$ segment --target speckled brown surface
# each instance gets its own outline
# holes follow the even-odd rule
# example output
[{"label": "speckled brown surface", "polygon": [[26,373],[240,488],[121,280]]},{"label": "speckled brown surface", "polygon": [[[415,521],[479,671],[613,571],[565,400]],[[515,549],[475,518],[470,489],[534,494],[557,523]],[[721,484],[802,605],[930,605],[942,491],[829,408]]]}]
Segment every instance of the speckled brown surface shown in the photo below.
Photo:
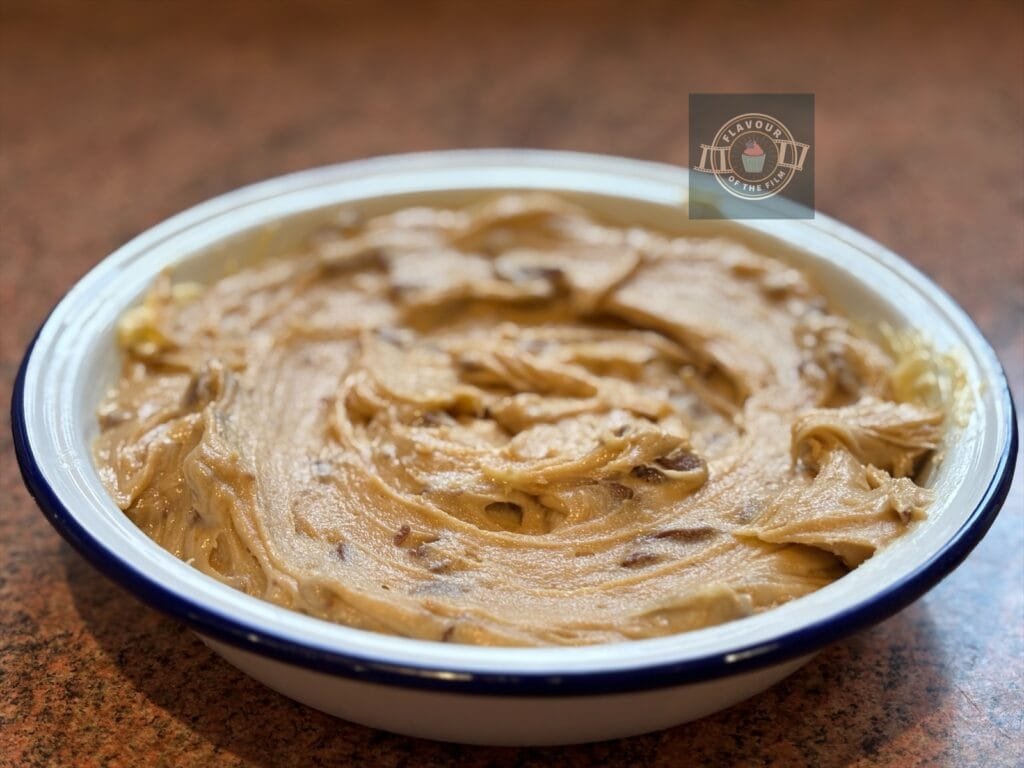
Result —
[{"label": "speckled brown surface", "polygon": [[486,749],[423,742],[350,725],[292,703],[233,670],[180,626],[144,607],[92,570],[49,528],[20,483],[7,421],[10,386],[23,349],[51,305],[105,253],[171,213],[238,185],[304,167],[376,154],[434,148],[513,145],[598,151],[686,164],[688,93],[720,91],[799,91],[816,93],[818,206],[883,242],[928,272],[970,312],[998,349],[1020,399],[1024,371],[1024,11],[1019,3],[948,4],[746,3],[736,6],[643,2],[353,4],[233,2],[14,3],[2,0],[0,25],[0,389],[4,402],[0,449],[0,764],[19,766],[563,765],[568,766],[1017,766],[1024,763],[1024,508],[1020,475],[1001,518],[965,564],[918,603],[875,628],[832,646],[801,671],[760,697],[699,722],[643,737],[563,749]]}]

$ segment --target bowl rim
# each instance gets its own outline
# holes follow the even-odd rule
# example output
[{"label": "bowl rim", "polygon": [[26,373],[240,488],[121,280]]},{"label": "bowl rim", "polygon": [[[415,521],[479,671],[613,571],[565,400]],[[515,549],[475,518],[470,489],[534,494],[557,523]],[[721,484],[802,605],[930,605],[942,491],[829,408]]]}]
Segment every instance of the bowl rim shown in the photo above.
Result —
[{"label": "bowl rim", "polygon": [[[515,696],[565,696],[642,691],[722,678],[758,670],[812,654],[822,647],[887,618],[921,596],[960,564],[986,533],[1001,508],[1011,485],[1018,448],[1017,420],[1009,386],[996,354],[968,315],[939,287],[914,267],[873,240],[817,212],[814,224],[898,263],[902,270],[927,286],[970,334],[976,349],[985,356],[1001,380],[991,383],[1005,419],[1005,441],[980,500],[955,533],[912,572],[859,602],[832,615],[778,635],[771,642],[624,669],[548,673],[442,669],[305,645],[262,626],[255,626],[185,598],[128,564],[102,544],[61,500],[46,479],[39,459],[32,450],[26,418],[26,375],[38,341],[63,299],[46,317],[26,351],[16,377],[11,404],[11,420],[15,452],[25,485],[52,526],[97,569],[152,607],[186,624],[200,634],[257,654],[319,672],[384,685],[472,694]],[[117,253],[148,248],[156,233],[189,227],[188,223],[237,200],[258,199],[277,187],[300,188],[304,182],[352,169],[439,163],[450,161],[485,164],[530,159],[539,163],[610,162],[635,171],[651,170],[680,177],[685,189],[685,171],[673,166],[602,155],[536,150],[461,150],[387,156],[309,169],[246,186],[205,201],[145,231],[93,267],[76,286]]]}]

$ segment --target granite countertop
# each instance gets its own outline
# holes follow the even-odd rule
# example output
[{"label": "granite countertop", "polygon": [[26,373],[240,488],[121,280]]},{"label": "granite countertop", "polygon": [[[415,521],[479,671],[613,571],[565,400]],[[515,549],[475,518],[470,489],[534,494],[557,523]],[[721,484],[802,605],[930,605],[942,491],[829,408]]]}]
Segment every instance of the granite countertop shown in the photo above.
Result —
[{"label": "granite countertop", "polygon": [[746,703],[692,724],[625,740],[559,749],[498,749],[439,744],[383,733],[328,717],[283,698],[228,666],[181,626],[140,604],[87,565],[47,524],[22,486],[13,453],[8,417],[11,386],[21,355],[50,307],[96,262],[127,239],[179,210],[236,186],[305,167],[379,154],[449,147],[516,146],[575,149],[687,164],[687,99],[689,92],[813,92],[816,96],[817,207],[884,243],[929,274],[969,311],[999,352],[1021,403],[1024,363],[1024,7],[1017,3],[706,3],[569,1],[374,3],[0,2],[0,419],[0,764],[18,766],[564,765],[569,766],[1018,766],[1024,763],[1024,472],[989,535],[962,566],[920,601],[874,628],[834,645],[785,682]]}]

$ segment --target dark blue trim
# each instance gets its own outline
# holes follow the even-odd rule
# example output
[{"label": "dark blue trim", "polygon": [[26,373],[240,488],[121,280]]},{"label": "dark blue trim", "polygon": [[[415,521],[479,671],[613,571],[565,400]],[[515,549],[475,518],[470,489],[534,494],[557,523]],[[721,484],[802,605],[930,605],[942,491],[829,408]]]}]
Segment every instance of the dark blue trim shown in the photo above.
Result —
[{"label": "dark blue trim", "polygon": [[53,527],[96,568],[153,608],[180,621],[203,635],[280,661],[365,682],[454,693],[511,696],[562,696],[641,691],[715,679],[756,670],[804,656],[891,616],[924,594],[962,562],[990,528],[1006,497],[1012,481],[1018,447],[1018,434],[1014,404],[1008,386],[1003,389],[1009,420],[1006,426],[1010,437],[992,479],[980,503],[946,546],[916,571],[871,600],[831,618],[775,638],[754,648],[735,648],[726,653],[632,670],[555,675],[456,671],[453,679],[442,669],[396,665],[372,659],[310,648],[216,613],[176,595],[157,582],[109,554],[65,508],[44,479],[27,441],[24,407],[25,373],[39,333],[27,349],[16,378],[11,405],[12,430],[16,455],[25,485]]}]

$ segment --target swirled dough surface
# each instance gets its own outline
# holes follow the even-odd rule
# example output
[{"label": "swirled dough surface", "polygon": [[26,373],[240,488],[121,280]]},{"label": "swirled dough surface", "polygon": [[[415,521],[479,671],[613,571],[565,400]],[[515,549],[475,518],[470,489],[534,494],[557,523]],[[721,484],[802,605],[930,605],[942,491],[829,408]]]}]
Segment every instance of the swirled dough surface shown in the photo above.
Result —
[{"label": "swirled dough surface", "polygon": [[302,612],[356,627],[418,638],[496,645],[582,644],[661,635],[707,626],[763,611],[827,585],[899,535],[925,511],[931,496],[911,479],[941,438],[942,413],[892,397],[890,357],[830,310],[806,274],[729,239],[683,238],[605,225],[566,200],[544,195],[509,195],[460,210],[412,208],[360,222],[350,217],[286,258],[242,269],[203,287],[160,278],[143,303],[121,319],[124,372],[100,408],[95,461],[115,501],[147,535],[193,566],[240,590]]}]

